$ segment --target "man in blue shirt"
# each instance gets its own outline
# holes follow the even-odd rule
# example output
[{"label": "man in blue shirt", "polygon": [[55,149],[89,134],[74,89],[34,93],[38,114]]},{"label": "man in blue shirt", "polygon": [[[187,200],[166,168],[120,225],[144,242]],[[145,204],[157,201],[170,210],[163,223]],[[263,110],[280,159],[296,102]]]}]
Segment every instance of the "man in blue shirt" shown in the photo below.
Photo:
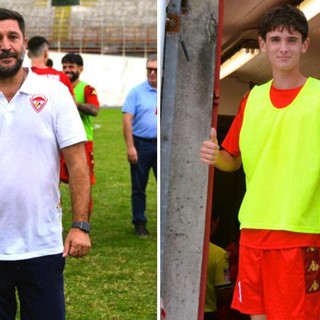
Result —
[{"label": "man in blue shirt", "polygon": [[123,131],[125,140],[127,147],[127,157],[130,164],[131,174],[131,180],[132,222],[135,227],[135,231],[138,236],[144,236],[148,235],[148,231],[146,227],[147,220],[145,215],[146,203],[146,188],[148,181],[149,173],[152,168],[155,177],[157,180],[157,55],[152,55],[147,60],[146,66],[147,68],[147,80],[132,89],[129,93],[122,108],[123,116]]}]

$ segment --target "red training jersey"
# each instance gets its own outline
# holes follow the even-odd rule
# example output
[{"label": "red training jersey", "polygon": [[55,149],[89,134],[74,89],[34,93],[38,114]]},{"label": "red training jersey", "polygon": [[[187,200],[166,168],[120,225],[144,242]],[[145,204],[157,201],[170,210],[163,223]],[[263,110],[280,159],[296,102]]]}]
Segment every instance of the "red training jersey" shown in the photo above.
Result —
[{"label": "red training jersey", "polygon": [[31,70],[39,75],[47,76],[49,78],[55,79],[60,81],[65,84],[68,88],[72,96],[74,97],[74,91],[71,83],[69,78],[61,71],[59,71],[53,68],[43,68],[31,67]]}]

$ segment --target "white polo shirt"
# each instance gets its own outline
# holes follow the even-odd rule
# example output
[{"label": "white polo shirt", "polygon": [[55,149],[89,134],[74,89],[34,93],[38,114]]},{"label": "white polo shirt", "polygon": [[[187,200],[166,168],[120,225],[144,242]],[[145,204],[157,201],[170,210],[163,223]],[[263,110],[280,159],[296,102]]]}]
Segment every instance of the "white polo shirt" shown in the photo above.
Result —
[{"label": "white polo shirt", "polygon": [[59,178],[59,161],[60,149],[86,140],[86,135],[77,109],[67,87],[58,81],[36,75],[29,70],[28,76],[22,86],[9,103],[0,90],[0,148],[1,152],[0,161],[0,260],[21,260],[53,254],[62,253],[63,249],[62,232],[62,211],[60,207]]}]

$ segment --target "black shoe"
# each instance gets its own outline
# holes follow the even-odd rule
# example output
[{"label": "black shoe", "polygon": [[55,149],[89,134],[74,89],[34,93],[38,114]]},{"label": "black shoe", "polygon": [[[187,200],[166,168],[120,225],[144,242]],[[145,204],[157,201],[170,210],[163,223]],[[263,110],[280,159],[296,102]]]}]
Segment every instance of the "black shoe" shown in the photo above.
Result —
[{"label": "black shoe", "polygon": [[142,237],[146,236],[150,233],[149,232],[146,228],[146,223],[144,222],[137,222],[135,225],[135,232],[137,236]]}]

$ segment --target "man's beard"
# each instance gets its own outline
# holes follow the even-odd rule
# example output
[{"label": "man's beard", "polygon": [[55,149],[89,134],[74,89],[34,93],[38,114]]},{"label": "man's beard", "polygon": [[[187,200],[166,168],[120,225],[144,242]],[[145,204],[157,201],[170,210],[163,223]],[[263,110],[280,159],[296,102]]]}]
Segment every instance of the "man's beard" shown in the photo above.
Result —
[{"label": "man's beard", "polygon": [[0,76],[1,78],[5,78],[10,77],[16,75],[19,70],[21,69],[23,62],[25,54],[25,52],[20,52],[22,53],[18,56],[17,54],[10,52],[7,51],[0,54],[0,58],[4,58],[13,57],[17,59],[15,65],[14,65],[10,67],[5,67],[0,65]]},{"label": "man's beard", "polygon": [[79,72],[74,72],[76,73],[70,73],[68,74],[72,76],[69,78],[71,83],[72,82],[73,82],[79,78],[80,74]]}]

